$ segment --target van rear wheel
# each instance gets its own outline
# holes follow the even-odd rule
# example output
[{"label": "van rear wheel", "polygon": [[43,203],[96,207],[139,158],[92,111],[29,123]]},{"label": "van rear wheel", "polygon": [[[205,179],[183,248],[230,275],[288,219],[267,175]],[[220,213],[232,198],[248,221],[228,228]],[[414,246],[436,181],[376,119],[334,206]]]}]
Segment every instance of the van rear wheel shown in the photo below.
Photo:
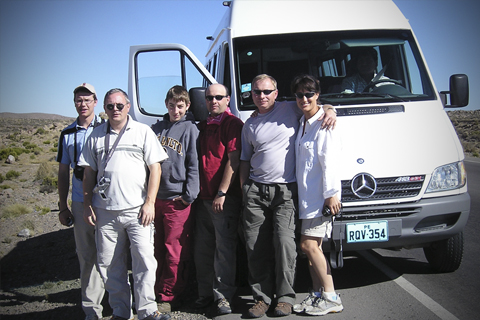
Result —
[{"label": "van rear wheel", "polygon": [[433,243],[429,246],[423,248],[425,256],[430,265],[437,271],[443,273],[451,272],[455,271],[460,267],[463,256],[463,232],[462,232],[448,239],[439,241]]}]

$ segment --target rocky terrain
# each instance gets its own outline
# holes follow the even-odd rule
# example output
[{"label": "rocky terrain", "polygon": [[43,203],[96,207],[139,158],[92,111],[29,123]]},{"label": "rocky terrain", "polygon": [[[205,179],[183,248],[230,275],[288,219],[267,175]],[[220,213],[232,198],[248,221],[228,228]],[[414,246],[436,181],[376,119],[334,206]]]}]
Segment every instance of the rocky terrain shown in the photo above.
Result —
[{"label": "rocky terrain", "polygon": [[[57,217],[58,212],[56,184],[57,164],[55,160],[58,138],[62,129],[74,120],[62,116],[39,114],[31,114],[25,115],[0,113],[0,267],[1,271],[0,319],[84,319],[80,304],[79,270],[72,228],[65,227],[60,224]],[[480,157],[480,110],[475,111],[448,111],[449,116],[461,140],[466,156]],[[196,310],[187,308],[171,313],[173,319],[206,319],[208,315],[198,314]],[[104,315],[108,316],[112,312],[104,300]],[[7,163],[8,155],[13,155],[14,163]],[[194,297],[194,284],[190,293]]]}]

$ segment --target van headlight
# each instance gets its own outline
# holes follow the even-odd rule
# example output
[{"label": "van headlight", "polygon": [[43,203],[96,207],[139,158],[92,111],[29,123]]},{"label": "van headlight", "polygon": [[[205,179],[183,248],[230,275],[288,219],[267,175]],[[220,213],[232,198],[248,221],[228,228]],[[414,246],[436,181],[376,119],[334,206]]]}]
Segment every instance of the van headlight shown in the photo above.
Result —
[{"label": "van headlight", "polygon": [[427,188],[426,192],[434,192],[450,190],[460,188],[464,186],[466,182],[466,173],[463,161],[455,163],[446,165],[436,168],[432,175],[431,179]]}]

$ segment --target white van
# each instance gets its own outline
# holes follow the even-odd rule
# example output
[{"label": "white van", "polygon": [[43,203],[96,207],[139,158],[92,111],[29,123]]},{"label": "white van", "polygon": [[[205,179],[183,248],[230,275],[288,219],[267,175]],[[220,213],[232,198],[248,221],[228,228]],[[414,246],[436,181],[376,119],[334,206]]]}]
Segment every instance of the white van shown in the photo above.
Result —
[{"label": "white van", "polygon": [[[392,1],[254,1],[236,0],[223,2],[228,9],[210,41],[204,66],[185,46],[174,44],[140,45],[130,47],[129,94],[132,101],[131,117],[146,124],[152,124],[166,112],[164,98],[167,90],[178,83],[190,90],[193,111],[198,121],[207,116],[204,99],[205,86],[219,81],[231,89],[231,111],[243,120],[247,119],[255,108],[251,96],[251,81],[257,74],[266,73],[278,80],[279,99],[295,100],[289,89],[291,80],[299,73],[313,74],[321,81],[321,101],[336,106],[338,120],[337,129],[343,140],[342,177],[342,200],[344,208],[342,218],[336,220],[333,237],[336,250],[358,250],[376,248],[406,248],[423,247],[428,261],[436,270],[444,272],[454,271],[460,266],[463,253],[463,232],[470,210],[470,199],[467,188],[463,149],[444,108],[468,105],[468,78],[464,75],[453,75],[450,80],[450,91],[438,93],[416,39],[407,20]],[[361,92],[345,91],[341,81],[355,73],[355,54],[364,47],[377,54],[377,77]]]}]

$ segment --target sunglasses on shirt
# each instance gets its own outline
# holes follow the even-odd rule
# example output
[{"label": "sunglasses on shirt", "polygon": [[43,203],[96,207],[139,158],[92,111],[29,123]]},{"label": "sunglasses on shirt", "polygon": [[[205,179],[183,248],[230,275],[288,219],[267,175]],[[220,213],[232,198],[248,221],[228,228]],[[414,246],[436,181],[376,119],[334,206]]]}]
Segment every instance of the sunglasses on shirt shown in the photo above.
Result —
[{"label": "sunglasses on shirt", "polygon": [[107,104],[106,107],[109,110],[113,110],[116,105],[117,110],[121,111],[126,106],[123,104]]},{"label": "sunglasses on shirt", "polygon": [[314,92],[310,92],[304,93],[299,92],[295,93],[296,98],[301,99],[303,99],[305,97],[308,99],[312,98],[316,93]]}]

